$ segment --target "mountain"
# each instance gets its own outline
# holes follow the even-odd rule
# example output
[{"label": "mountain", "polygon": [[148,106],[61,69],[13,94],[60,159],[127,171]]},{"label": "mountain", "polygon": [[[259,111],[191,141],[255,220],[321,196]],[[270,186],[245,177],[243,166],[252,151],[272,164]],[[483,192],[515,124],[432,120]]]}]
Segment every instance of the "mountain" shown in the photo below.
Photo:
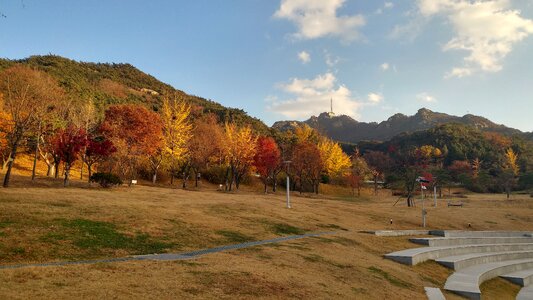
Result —
[{"label": "mountain", "polygon": [[411,133],[430,129],[442,124],[457,123],[472,126],[481,130],[501,133],[506,135],[521,134],[519,130],[496,124],[486,118],[469,114],[461,117],[435,112],[425,108],[421,108],[414,116],[408,116],[399,113],[380,123],[372,122],[368,123],[364,122],[359,122],[350,117],[345,115],[335,116],[331,116],[327,113],[322,113],[318,117],[314,116],[304,122],[292,121],[279,121],[273,124],[273,128],[284,131],[290,129],[299,124],[306,124],[316,129],[321,133],[337,141],[345,143],[357,143],[361,141],[374,141],[378,142],[387,141],[400,134],[405,133]]},{"label": "mountain", "polygon": [[243,110],[234,108],[227,108],[216,102],[186,93],[160,81],[154,77],[141,71],[130,64],[80,62],[54,55],[46,55],[44,56],[33,56],[18,60],[0,59],[0,71],[5,69],[15,64],[23,64],[45,72],[57,79],[60,85],[71,99],[74,99],[76,104],[93,103],[99,114],[103,115],[106,107],[113,104],[132,103],[144,105],[156,111],[160,109],[163,97],[176,95],[192,105],[194,114],[199,115],[206,113],[212,113],[218,116],[221,122],[229,121],[239,124],[249,124],[257,132],[266,134],[271,130],[263,122],[246,114]]}]

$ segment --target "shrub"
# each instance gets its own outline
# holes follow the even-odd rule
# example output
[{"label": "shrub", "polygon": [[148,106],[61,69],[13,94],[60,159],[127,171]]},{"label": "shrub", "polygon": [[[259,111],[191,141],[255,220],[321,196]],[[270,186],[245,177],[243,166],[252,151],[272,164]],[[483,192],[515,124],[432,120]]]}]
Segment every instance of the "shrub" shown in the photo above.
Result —
[{"label": "shrub", "polygon": [[90,181],[99,183],[101,187],[108,188],[114,186],[122,185],[123,183],[121,179],[116,175],[111,173],[95,173],[90,177]]}]

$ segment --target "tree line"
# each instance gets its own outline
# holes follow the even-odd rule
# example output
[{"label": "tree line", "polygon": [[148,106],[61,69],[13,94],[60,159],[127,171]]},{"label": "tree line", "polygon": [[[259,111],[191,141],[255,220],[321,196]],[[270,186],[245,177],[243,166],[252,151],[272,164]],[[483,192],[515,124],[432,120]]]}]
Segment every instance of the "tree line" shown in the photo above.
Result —
[{"label": "tree line", "polygon": [[410,206],[416,189],[416,178],[424,176],[440,189],[459,183],[474,191],[510,193],[512,189],[533,187],[533,148],[531,142],[518,137],[509,137],[497,133],[483,132],[464,125],[448,124],[426,131],[397,137],[386,143],[361,143],[347,155],[339,144],[323,136],[305,124],[286,132],[258,130],[246,122],[232,122],[220,115],[200,110],[181,93],[165,93],[157,107],[148,103],[110,104],[103,108],[104,114],[99,113],[97,101],[81,101],[67,91],[57,79],[40,70],[21,64],[13,64],[0,72],[0,157],[4,173],[3,186],[9,186],[13,167],[19,155],[24,153],[33,155],[32,180],[35,180],[38,160],[47,165],[47,176],[63,177],[64,185],[69,185],[72,167],[82,165],[80,172],[86,169],[89,181],[94,172],[114,173],[127,182],[140,178],[150,179],[155,185],[163,174],[173,184],[177,179],[184,188],[193,177],[196,187],[200,178],[222,185],[226,191],[237,189],[254,175],[260,179],[266,192],[270,186],[273,191],[285,183],[282,179],[286,173],[293,179],[290,189],[318,193],[320,184],[327,183],[346,186],[352,189],[354,195],[359,195],[363,186],[370,182],[376,194],[380,186],[404,191]]}]

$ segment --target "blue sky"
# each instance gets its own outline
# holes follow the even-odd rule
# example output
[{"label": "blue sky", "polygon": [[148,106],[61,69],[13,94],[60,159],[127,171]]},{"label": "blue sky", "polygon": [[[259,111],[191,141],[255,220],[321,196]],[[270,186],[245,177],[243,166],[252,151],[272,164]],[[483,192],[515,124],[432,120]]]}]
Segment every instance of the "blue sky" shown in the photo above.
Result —
[{"label": "blue sky", "polygon": [[212,0],[176,1],[104,0],[70,1],[5,0],[0,3],[0,12],[7,17],[0,18],[0,58],[23,58],[31,55],[51,53],[82,61],[105,62],[126,62],[186,92],[214,100],[228,106],[241,108],[270,125],[276,120],[295,119],[302,120],[329,109],[329,99],[333,97],[335,113],[349,115],[360,121],[381,121],[396,113],[413,114],[421,107],[457,115],[472,113],[526,131],[533,131],[531,118],[533,101],[533,1],[527,0],[329,0],[242,0],[220,1]]}]

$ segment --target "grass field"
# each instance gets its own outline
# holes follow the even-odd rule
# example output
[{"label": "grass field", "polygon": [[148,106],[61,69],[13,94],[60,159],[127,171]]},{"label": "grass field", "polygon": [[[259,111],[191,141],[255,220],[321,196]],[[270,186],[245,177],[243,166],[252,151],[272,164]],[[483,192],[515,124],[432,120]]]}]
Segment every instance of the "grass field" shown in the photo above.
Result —
[{"label": "grass field", "polygon": [[[212,186],[196,191],[146,186],[124,187],[107,190],[87,187],[86,183],[76,183],[70,188],[61,188],[59,182],[41,179],[32,186],[15,177],[13,188],[0,189],[0,265],[114,257],[141,254],[169,252],[173,253],[310,232],[336,231],[333,235],[310,238],[208,255],[193,260],[157,262],[131,262],[6,270],[0,270],[0,298],[26,299],[31,298],[202,298],[276,298],[425,299],[423,286],[442,287],[450,271],[434,262],[408,267],[382,258],[383,254],[415,246],[403,238],[376,237],[358,232],[367,229],[420,229],[421,208],[407,208],[403,200],[393,207],[397,198],[384,191],[377,197],[367,195],[359,199],[346,195],[305,196],[293,195],[293,209],[284,208],[284,193],[265,195],[251,188],[237,193],[216,192]],[[463,200],[465,207],[428,207],[428,227],[443,229],[466,229],[469,222],[475,230],[530,230],[533,219],[533,199],[528,196],[515,195],[509,201],[502,195],[469,195]],[[517,287],[502,280],[492,280],[481,287],[492,299],[501,299],[518,291]],[[457,299],[456,295],[448,294],[449,299]]]}]

